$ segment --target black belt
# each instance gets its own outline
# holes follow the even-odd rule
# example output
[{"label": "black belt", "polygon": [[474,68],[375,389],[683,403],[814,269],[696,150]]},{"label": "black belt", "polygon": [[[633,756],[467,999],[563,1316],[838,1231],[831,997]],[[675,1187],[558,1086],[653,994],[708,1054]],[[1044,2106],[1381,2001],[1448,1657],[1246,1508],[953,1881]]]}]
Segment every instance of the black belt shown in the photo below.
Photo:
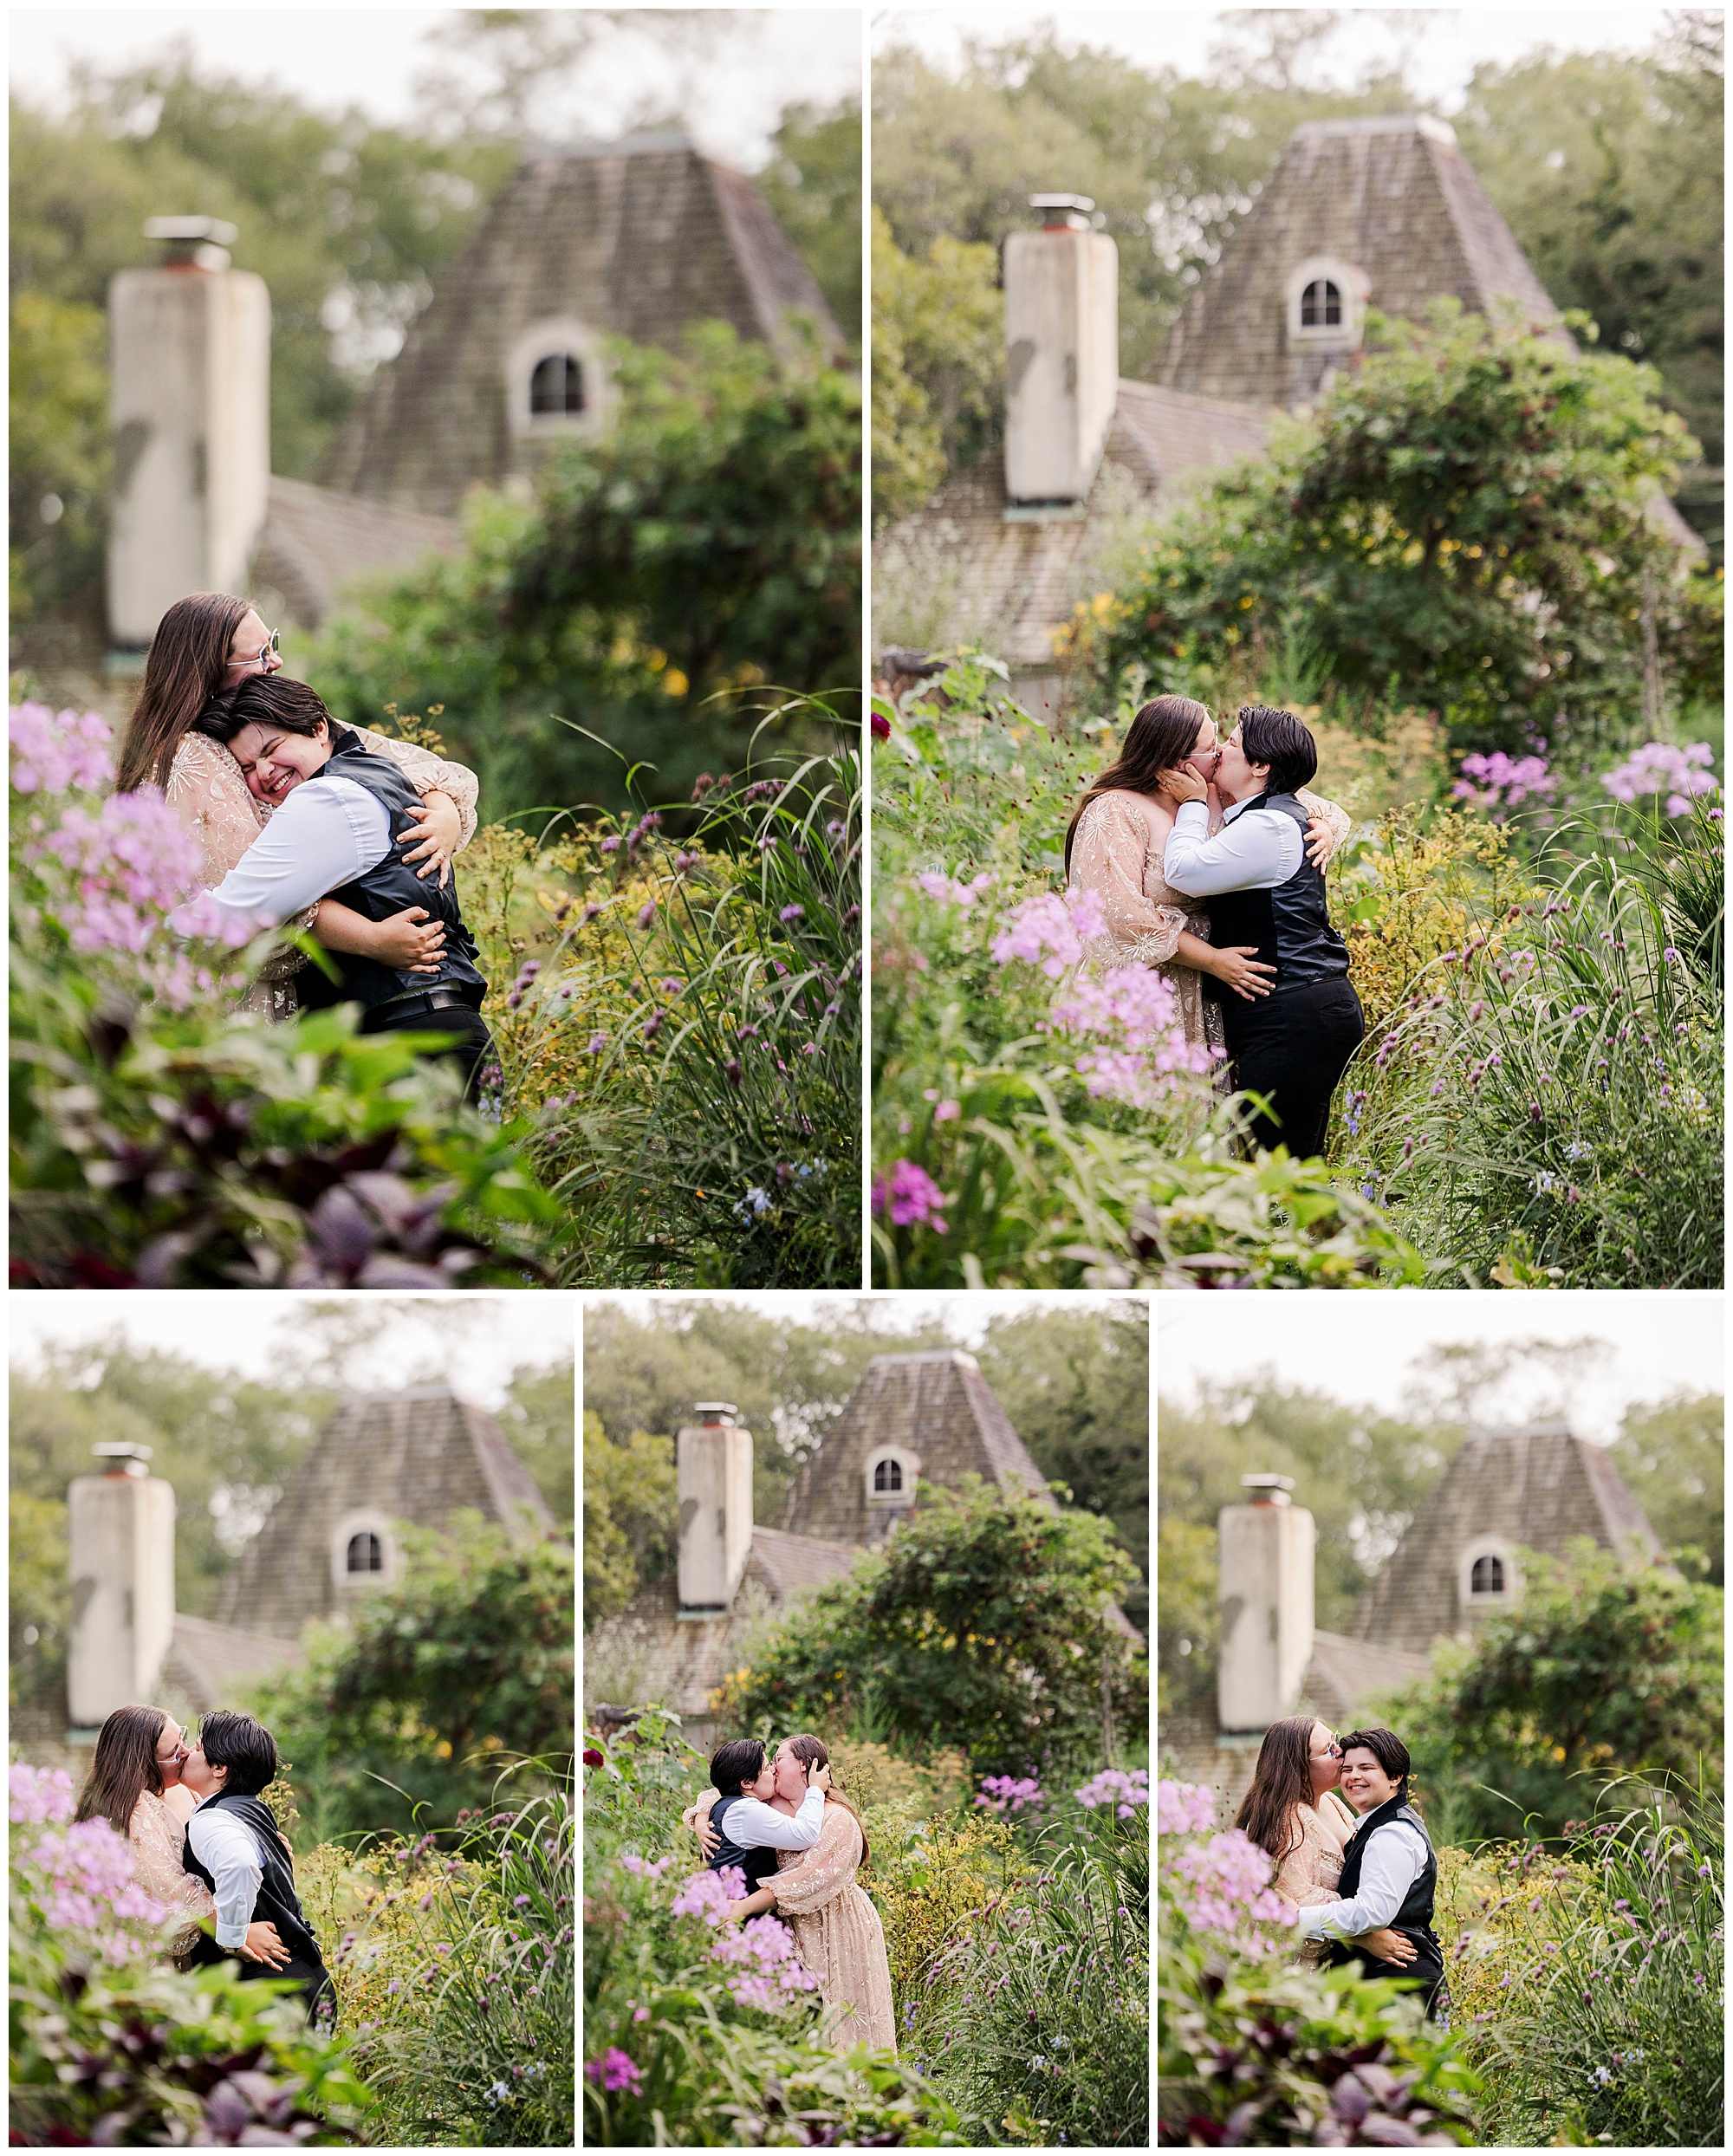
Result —
[{"label": "black belt", "polygon": [[460,1007],[473,1012],[477,1007],[460,990],[442,986],[429,990],[393,999],[374,1007],[370,1014],[376,1022],[388,1015],[394,1020],[419,1015],[447,1008]]}]

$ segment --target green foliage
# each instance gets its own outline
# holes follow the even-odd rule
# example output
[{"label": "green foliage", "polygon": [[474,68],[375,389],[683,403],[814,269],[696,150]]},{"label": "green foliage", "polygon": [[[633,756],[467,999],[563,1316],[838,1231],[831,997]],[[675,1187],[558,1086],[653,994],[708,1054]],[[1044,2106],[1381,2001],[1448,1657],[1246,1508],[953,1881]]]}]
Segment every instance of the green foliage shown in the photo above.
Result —
[{"label": "green foliage", "polygon": [[474,1514],[456,1514],[449,1536],[405,1529],[406,1569],[402,1581],[359,1604],[348,1625],[314,1633],[306,1666],[265,1680],[255,1689],[254,1709],[295,1766],[297,1789],[315,1839],[360,1834],[401,1822],[405,1803],[425,1806],[434,1824],[447,1825],[460,1807],[481,1808],[510,1757],[559,1758],[573,1750],[574,1556],[554,1540],[521,1543]]},{"label": "green foliage", "polygon": [[24,1701],[49,1703],[61,1693],[69,1646],[70,1606],[68,1555],[68,1509],[64,1501],[41,1497],[15,1487],[9,1491],[9,1703],[14,1711]]},{"label": "green foliage", "polygon": [[1671,1557],[1684,1569],[1701,1569],[1703,1577],[1717,1588],[1724,1584],[1724,1404],[1719,1397],[1676,1395],[1659,1405],[1627,1410],[1619,1437],[1608,1453]]},{"label": "green foliage", "polygon": [[1653,370],[1463,312],[1454,301],[1436,302],[1425,325],[1373,318],[1361,362],[1340,375],[1309,418],[1278,427],[1269,454],[1202,489],[1149,539],[1136,570],[1120,584],[1100,660],[1109,674],[1135,666],[1223,704],[1293,616],[1303,616],[1337,692],[1439,711],[1456,749],[1525,749],[1544,736],[1557,751],[1597,725],[1621,735],[1641,696],[1645,611],[1664,653],[1696,670],[1677,547],[1650,523],[1645,505],[1694,451],[1680,420],[1661,406]]},{"label": "green foliage", "polygon": [[[1219,1639],[1217,1529],[1166,1513],[1165,1501],[1159,1532],[1157,1629],[1159,1655],[1157,1711],[1159,1724],[1178,1711],[1207,1716],[1214,1712]],[[1168,1411],[1162,1411],[1164,1448],[1167,1440]]]},{"label": "green foliage", "polygon": [[575,802],[628,802],[628,770],[652,767],[660,800],[682,800],[702,774],[743,763],[756,725],[742,692],[769,684],[776,694],[769,739],[799,751],[817,744],[829,716],[797,700],[808,693],[848,694],[857,680],[860,634],[860,415],[859,386],[814,351],[788,360],[711,323],[693,330],[680,354],[620,346],[612,354],[620,405],[616,425],[598,442],[561,445],[542,471],[533,503],[478,490],[467,512],[467,550],[380,583],[357,608],[335,618],[308,657],[304,672],[340,719],[370,724],[387,705],[417,711],[440,702],[452,750],[477,770],[496,817]]},{"label": "green foliage", "polygon": [[919,260],[899,250],[881,209],[873,210],[873,516],[878,529],[920,506],[936,490],[950,464],[969,463],[990,440],[1004,367],[1003,315],[996,250],[940,234]]},{"label": "green foliage", "polygon": [[863,159],[861,112],[858,99],[848,99],[828,112],[801,102],[786,108],[774,136],[775,152],[770,164],[756,176],[756,185],[821,288],[845,336],[859,349],[862,327],[860,239]]},{"label": "green foliage", "polygon": [[673,1568],[676,1552],[675,1462],[672,1439],[637,1431],[620,1444],[608,1438],[596,1413],[587,1408],[584,1418],[584,1556],[583,1613],[587,1629],[626,1606],[642,1582],[662,1576]]},{"label": "green foliage", "polygon": [[717,1696],[722,1718],[749,1729],[765,1715],[776,1724],[843,1725],[866,1700],[898,1748],[954,1744],[967,1751],[977,1772],[1064,1767],[1099,1755],[1108,1700],[1117,1729],[1135,1731],[1146,1711],[1146,1682],[1131,1645],[1108,1614],[1135,1572],[1100,1519],[987,1489],[968,1476],[959,1492],[925,1484],[915,1510],[886,1546],[866,1552],[848,1575],[802,1601],[797,1625],[778,1630],[750,1669],[733,1673]]},{"label": "green foliage", "polygon": [[1519,1832],[1554,1835],[1593,1809],[1596,1789],[1626,1776],[1719,1776],[1722,1746],[1722,1591],[1656,1568],[1632,1569],[1619,1555],[1576,1541],[1565,1563],[1523,1552],[1521,1607],[1488,1616],[1470,1644],[1437,1646],[1431,1672],[1386,1702],[1390,1721],[1407,1732],[1420,1786],[1451,1805],[1456,1838],[1504,1838]]},{"label": "green foliage", "polygon": [[27,290],[16,294],[10,308],[9,424],[10,613],[15,618],[45,613],[101,576],[110,458],[107,429],[106,319],[99,308]]},{"label": "green foliage", "polygon": [[1025,1841],[1010,1823],[977,1810],[955,1815],[919,1817],[900,1822],[901,1831],[887,1830],[876,1817],[870,1820],[874,1861],[862,1879],[884,1925],[899,2044],[925,2071],[938,2062],[942,2040],[936,2033],[937,2017],[965,1988],[958,1956],[1001,1909],[1021,1909],[1036,1869]]},{"label": "green foliage", "polygon": [[548,1506],[555,1527],[568,1537],[574,1533],[575,1516],[575,1464],[572,1441],[576,1419],[576,1371],[574,1360],[568,1357],[545,1368],[526,1366],[516,1372],[498,1415],[503,1430],[529,1471]]}]

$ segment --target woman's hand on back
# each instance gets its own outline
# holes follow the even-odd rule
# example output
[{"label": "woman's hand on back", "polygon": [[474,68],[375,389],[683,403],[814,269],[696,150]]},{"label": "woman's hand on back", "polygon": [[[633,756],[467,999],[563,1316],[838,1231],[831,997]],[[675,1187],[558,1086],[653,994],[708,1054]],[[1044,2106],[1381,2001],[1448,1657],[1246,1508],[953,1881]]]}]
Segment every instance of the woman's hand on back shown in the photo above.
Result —
[{"label": "woman's hand on back", "polygon": [[367,955],[399,970],[436,974],[445,950],[445,925],[430,916],[425,908],[412,906],[378,922],[375,948]]},{"label": "woman's hand on back", "polygon": [[445,793],[435,789],[405,813],[416,819],[417,828],[405,833],[397,841],[407,862],[425,862],[416,872],[422,880],[437,873],[439,887],[443,889],[450,880],[450,863],[462,840],[462,819],[457,806]]},{"label": "woman's hand on back", "polygon": [[1253,1000],[1269,995],[1276,967],[1256,958],[1256,946],[1223,946],[1216,951],[1216,961],[1211,969],[1217,978],[1244,1000]]},{"label": "woman's hand on back", "polygon": [[1418,1958],[1418,1948],[1404,1935],[1388,1927],[1381,1927],[1360,1937],[1355,1943],[1362,1946],[1379,1960],[1402,1966],[1411,1964]]},{"label": "woman's hand on back", "polygon": [[1314,867],[1323,868],[1335,849],[1334,834],[1329,823],[1315,815],[1309,821],[1308,839],[1305,843],[1306,858]]}]

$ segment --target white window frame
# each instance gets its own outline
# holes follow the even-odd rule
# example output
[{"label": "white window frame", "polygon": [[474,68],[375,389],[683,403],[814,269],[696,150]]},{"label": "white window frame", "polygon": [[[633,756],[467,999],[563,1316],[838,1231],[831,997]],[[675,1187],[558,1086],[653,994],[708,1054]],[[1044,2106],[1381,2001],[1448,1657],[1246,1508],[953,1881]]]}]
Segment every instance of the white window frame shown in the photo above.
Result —
[{"label": "white window frame", "polygon": [[[532,439],[551,437],[598,438],[607,426],[612,393],[600,333],[571,316],[539,318],[517,335],[508,352],[505,373],[509,421],[514,439]],[[532,412],[530,406],[531,381],[537,366],[543,359],[563,354],[577,359],[583,371],[586,408],[581,413]]]},{"label": "white window frame", "polygon": [[[1464,1612],[1514,1609],[1520,1597],[1521,1580],[1512,1544],[1500,1536],[1478,1536],[1464,1545],[1458,1557],[1458,1604]],[[1503,1589],[1496,1594],[1476,1594],[1471,1585],[1475,1562],[1484,1557],[1496,1557],[1503,1567]]]},{"label": "white window frame", "polygon": [[[1362,340],[1366,308],[1370,294],[1370,282],[1362,270],[1341,258],[1315,255],[1302,261],[1288,276],[1286,300],[1288,339],[1291,346],[1313,350],[1349,352],[1359,348]],[[1342,321],[1337,325],[1303,325],[1301,308],[1307,288],[1321,278],[1334,284],[1341,296]]]},{"label": "white window frame", "polygon": [[[333,1585],[340,1594],[349,1594],[394,1585],[402,1575],[401,1557],[388,1515],[376,1508],[361,1508],[343,1514],[333,1526],[329,1547]],[[382,1565],[380,1571],[353,1574],[347,1570],[348,1545],[355,1536],[368,1532],[379,1537]]]},{"label": "white window frame", "polygon": [[[883,1445],[874,1448],[866,1459],[865,1471],[865,1490],[867,1507],[880,1510],[903,1510],[912,1507],[921,1465],[919,1457],[904,1447]],[[901,1471],[902,1488],[893,1491],[880,1491],[874,1488],[876,1471],[881,1464],[894,1462]]]}]

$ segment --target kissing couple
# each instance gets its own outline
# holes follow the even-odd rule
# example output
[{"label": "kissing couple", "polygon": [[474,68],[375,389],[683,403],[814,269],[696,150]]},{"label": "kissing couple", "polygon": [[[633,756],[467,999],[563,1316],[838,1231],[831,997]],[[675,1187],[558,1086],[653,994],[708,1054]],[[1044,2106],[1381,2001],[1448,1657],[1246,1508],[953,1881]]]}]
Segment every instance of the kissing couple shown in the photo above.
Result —
[{"label": "kissing couple", "polygon": [[328,2021],[335,2009],[330,1977],[295,1889],[292,1851],[259,1794],[278,1776],[277,1753],[272,1734],[249,1714],[217,1710],[206,1715],[195,1736],[159,1707],[132,1705],[112,1711],[103,1724],[75,1815],[79,1822],[102,1817],[131,1841],[135,1879],[149,1895],[184,1916],[169,1949],[170,1959],[183,1971],[226,1961],[237,1962],[243,1981],[276,1978],[297,1984],[310,2021]]},{"label": "kissing couple", "polygon": [[1321,1721],[1297,1716],[1275,1724],[1264,1735],[1251,1786],[1240,1807],[1234,1824],[1275,1861],[1272,1890],[1298,1911],[1301,1966],[1342,1965],[1356,1960],[1372,1977],[1411,1978],[1420,1990],[1426,2016],[1447,2029],[1451,2004],[1439,1944],[1432,1927],[1438,1864],[1425,1823],[1407,1796],[1410,1752],[1386,1728],[1356,1729],[1338,1739]]},{"label": "kissing couple", "polygon": [[724,1921],[738,1924],[774,1912],[789,1923],[799,1962],[818,1982],[827,2041],[844,2053],[861,2045],[895,2054],[895,2015],[883,1927],[877,1910],[854,1878],[871,1859],[861,1815],[849,1797],[832,1784],[828,1747],[815,1736],[799,1735],[782,1740],[772,1755],[760,1739],[740,1738],[721,1744],[709,1763],[713,1791],[682,1814],[683,1822],[696,1832],[707,1867],[726,1878],[730,1867],[743,1874],[746,1893],[732,1901]]},{"label": "kissing couple", "polygon": [[1064,847],[1068,890],[1095,894],[1103,926],[1086,945],[1083,962],[1098,975],[1128,966],[1154,967],[1173,987],[1186,1042],[1211,1049],[1229,1064],[1232,1086],[1259,1099],[1248,1127],[1253,1146],[1308,1159],[1322,1153],[1333,1094],[1365,1033],[1363,1011],[1349,979],[1347,943],[1329,920],[1323,867],[1351,828],[1347,811],[1307,790],[1318,766],[1311,731],[1289,711],[1243,705],[1225,740],[1205,705],[1179,695],[1146,702],[1134,715],[1116,760],[1088,788],[1073,816]]}]

